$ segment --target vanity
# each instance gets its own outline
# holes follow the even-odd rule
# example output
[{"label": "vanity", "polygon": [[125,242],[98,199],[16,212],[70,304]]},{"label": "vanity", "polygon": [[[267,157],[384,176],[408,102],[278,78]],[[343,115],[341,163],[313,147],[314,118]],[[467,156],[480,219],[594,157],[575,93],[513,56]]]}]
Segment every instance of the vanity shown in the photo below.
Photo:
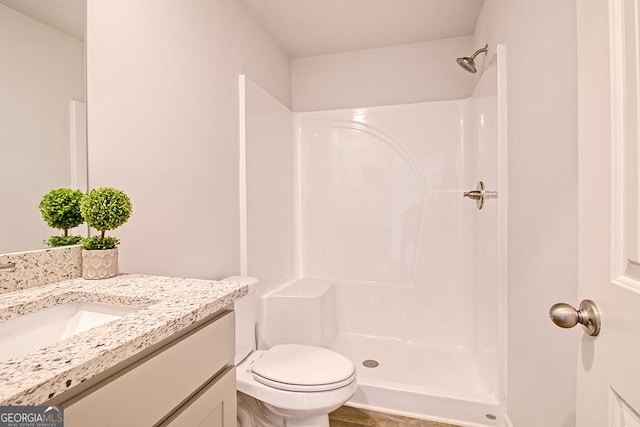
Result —
[{"label": "vanity", "polygon": [[[63,405],[65,426],[189,426],[193,425],[236,426],[236,392],[233,360],[235,349],[234,312],[229,308],[234,300],[247,294],[247,285],[239,283],[131,274],[126,274],[104,280],[73,279],[0,295],[0,320],[12,321],[32,314],[46,316],[50,308],[82,303],[89,320],[103,307],[125,308],[129,311],[117,314],[108,322],[54,341],[36,349],[0,362],[0,405]],[[53,319],[38,324],[52,325],[59,320]]]}]

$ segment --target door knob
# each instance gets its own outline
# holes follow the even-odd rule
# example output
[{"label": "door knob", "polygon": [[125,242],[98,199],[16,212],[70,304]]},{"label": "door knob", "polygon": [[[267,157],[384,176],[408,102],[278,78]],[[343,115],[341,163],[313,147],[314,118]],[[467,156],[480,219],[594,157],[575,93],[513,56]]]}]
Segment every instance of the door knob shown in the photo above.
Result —
[{"label": "door knob", "polygon": [[577,325],[578,323],[582,325],[585,333],[591,336],[597,336],[600,331],[601,322],[599,309],[594,302],[590,300],[583,300],[577,310],[571,305],[564,303],[559,303],[555,304],[550,308],[549,315],[554,324],[563,328],[571,328]]}]

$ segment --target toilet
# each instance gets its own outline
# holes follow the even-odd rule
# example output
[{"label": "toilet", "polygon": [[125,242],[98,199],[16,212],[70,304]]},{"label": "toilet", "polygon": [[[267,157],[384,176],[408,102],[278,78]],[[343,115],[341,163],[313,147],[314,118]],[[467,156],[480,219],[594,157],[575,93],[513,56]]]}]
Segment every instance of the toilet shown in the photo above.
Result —
[{"label": "toilet", "polygon": [[267,350],[256,350],[255,328],[257,315],[257,279],[240,276],[231,276],[222,280],[247,283],[249,287],[248,294],[234,302],[236,321],[236,350],[235,359],[238,399],[238,427],[329,427],[328,413],[343,405],[357,390],[356,369],[352,362],[343,355],[324,348],[297,344],[284,344],[276,345]]}]

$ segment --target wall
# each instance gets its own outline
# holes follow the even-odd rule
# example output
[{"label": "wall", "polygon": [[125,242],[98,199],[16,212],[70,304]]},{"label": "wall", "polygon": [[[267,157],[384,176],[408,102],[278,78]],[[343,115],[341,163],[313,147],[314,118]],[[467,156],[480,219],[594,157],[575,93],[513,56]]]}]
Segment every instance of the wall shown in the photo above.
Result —
[{"label": "wall", "polygon": [[[460,125],[464,103],[460,101],[436,102],[298,114],[302,196],[301,201],[302,270],[305,277],[320,277],[408,284],[415,280],[419,253],[430,249],[420,247],[420,236],[424,226],[423,210],[434,210],[433,216],[428,216],[429,221],[436,217],[438,209],[445,204],[454,204],[457,199],[450,194],[461,189],[462,130]],[[436,241],[452,241],[451,230],[431,223],[440,238],[428,235],[424,238]],[[457,226],[456,220],[445,215],[442,221],[447,219]],[[447,250],[433,247],[434,252]],[[431,252],[423,256],[429,260]]]},{"label": "wall", "polygon": [[109,1],[89,0],[87,7],[87,71],[88,77],[89,179],[90,187],[113,186],[123,189],[131,196],[134,207],[132,219],[112,234],[121,239],[120,253],[121,271],[207,278],[217,278],[240,272],[239,252],[238,135],[238,75],[244,73],[286,105],[290,105],[290,65],[288,57],[246,10],[243,2],[236,0],[190,0],[177,2],[170,0]]},{"label": "wall", "polygon": [[505,94],[498,91],[498,80],[505,71],[502,62],[498,66],[496,57],[492,58],[492,65],[484,70],[471,98],[467,102],[468,108],[464,141],[465,165],[464,189],[475,189],[478,181],[483,181],[486,190],[498,192],[497,199],[491,198],[485,199],[481,210],[477,209],[476,203],[468,199],[461,200],[461,220],[465,282],[472,283],[473,305],[469,310],[473,313],[472,325],[475,349],[487,378],[491,383],[491,389],[496,391],[499,400],[504,399],[505,370],[500,369],[506,362],[504,351],[505,340],[500,322],[504,317],[506,302],[504,291],[506,287],[506,256],[501,235],[506,225],[504,218],[508,196],[506,186],[506,160],[500,154],[504,149],[499,130],[502,126],[499,108]]},{"label": "wall", "polygon": [[507,413],[516,427],[567,427],[575,425],[576,367],[577,344],[581,334],[576,330],[568,331],[557,328],[549,321],[547,313],[550,306],[557,302],[577,303],[577,110],[576,43],[576,2],[548,0],[532,2],[513,2],[506,0],[486,0],[476,27],[475,44],[489,43],[490,54],[501,41],[507,45],[509,212],[508,225],[508,368]]},{"label": "wall", "polygon": [[[616,44],[609,40],[610,25],[616,22],[615,15],[611,14],[609,2],[592,0],[578,3],[578,55],[579,171],[579,297],[591,299],[597,303],[603,315],[603,330],[597,338],[581,339],[577,360],[577,397],[579,409],[576,426],[591,427],[606,425],[619,406],[610,401],[618,401],[618,389],[615,399],[611,399],[613,390],[617,387],[607,372],[615,372],[615,365],[621,364],[623,353],[615,361],[606,354],[616,350],[607,337],[616,337],[615,331],[633,331],[629,326],[614,326],[616,317],[626,323],[636,316],[619,316],[623,311],[611,310],[613,299],[609,293],[616,288],[611,282],[612,277],[616,277],[615,266],[621,264],[606,261],[612,259],[613,232],[617,227],[615,204],[617,190],[614,186],[616,174],[613,168],[616,150],[613,136],[619,123],[620,111],[616,108],[612,96],[615,92],[613,88],[622,83],[617,76],[618,66],[614,67],[611,60],[604,60],[616,52]],[[628,43],[625,39],[626,49],[636,46],[635,41]],[[634,381],[633,374],[626,377],[628,383]],[[634,29],[634,25],[629,25],[627,31]],[[628,73],[629,78],[634,78],[634,73]],[[637,381],[632,389],[637,390]],[[602,58],[598,62],[592,58]]]},{"label": "wall", "polygon": [[42,241],[51,235],[62,233],[49,227],[42,219],[37,206],[45,193],[54,188],[70,186],[70,100],[84,100],[84,46],[82,42],[16,11],[0,4],[0,55],[2,62],[0,70],[0,115],[2,122],[0,129],[0,140],[2,144],[0,180],[3,184],[2,197],[2,221],[0,225],[0,253],[42,247]]},{"label": "wall", "polygon": [[[301,271],[304,278],[328,278],[350,283],[341,293],[353,308],[354,295],[370,295],[355,306],[355,322],[340,322],[340,329],[353,333],[365,331],[370,336],[387,334],[406,341],[472,347],[472,317],[474,304],[472,282],[463,280],[461,265],[464,261],[461,254],[460,212],[473,203],[462,199],[463,119],[467,101],[459,100],[367,108],[298,113],[298,142],[300,147],[301,213]],[[436,324],[444,317],[450,318],[446,328],[424,328],[429,324]],[[378,307],[389,304],[388,310],[382,315]],[[378,313],[371,319],[366,313]]]},{"label": "wall", "polygon": [[462,71],[455,61],[455,57],[471,55],[476,49],[472,37],[460,37],[433,41],[302,58],[292,59],[293,111],[310,111],[330,109],[375,106],[458,99],[469,97],[475,84],[475,79],[472,74]]},{"label": "wall", "polygon": [[246,229],[241,235],[242,262],[241,274],[259,278],[259,294],[264,293],[274,286],[292,277],[294,271],[293,260],[293,175],[292,112],[251,80],[241,75],[241,95],[245,96],[241,104],[241,123],[244,119],[244,142],[241,135],[241,157],[244,153],[245,170],[241,170],[240,188],[241,206],[241,229]]}]

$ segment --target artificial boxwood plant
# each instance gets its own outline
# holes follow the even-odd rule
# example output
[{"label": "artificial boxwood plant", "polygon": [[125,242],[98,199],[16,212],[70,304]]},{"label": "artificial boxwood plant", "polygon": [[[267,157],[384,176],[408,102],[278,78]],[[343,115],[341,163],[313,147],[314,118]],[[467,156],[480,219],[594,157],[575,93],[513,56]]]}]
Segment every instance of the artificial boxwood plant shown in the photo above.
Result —
[{"label": "artificial boxwood plant", "polygon": [[84,222],[81,212],[80,204],[84,194],[79,190],[73,190],[69,188],[59,188],[52,190],[43,196],[42,200],[38,206],[43,218],[48,225],[53,228],[64,230],[63,236],[52,236],[44,242],[52,247],[77,244],[81,240],[81,236],[69,236],[68,230],[76,227]]},{"label": "artificial boxwood plant", "polygon": [[129,218],[132,212],[132,205],[130,199],[123,191],[110,187],[103,187],[92,190],[81,199],[80,208],[82,216],[89,226],[101,232],[100,235],[82,239],[82,244],[85,249],[91,250],[114,249],[119,243],[118,238],[105,236],[106,231],[115,229],[125,223]]}]

